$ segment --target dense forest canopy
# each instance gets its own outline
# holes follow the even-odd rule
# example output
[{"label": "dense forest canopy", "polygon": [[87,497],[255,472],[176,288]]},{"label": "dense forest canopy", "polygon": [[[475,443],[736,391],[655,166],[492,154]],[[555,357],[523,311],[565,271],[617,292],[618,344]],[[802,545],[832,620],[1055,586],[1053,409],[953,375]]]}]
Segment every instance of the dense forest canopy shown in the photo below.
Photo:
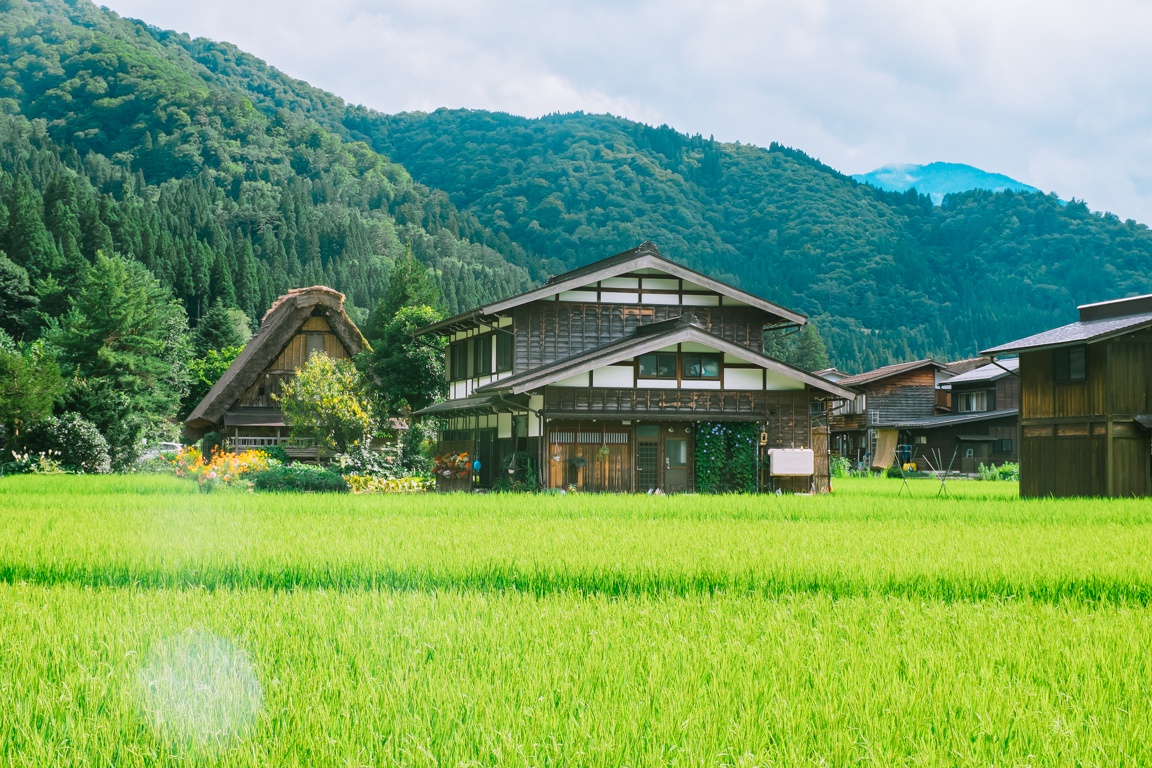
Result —
[{"label": "dense forest canopy", "polygon": [[16,333],[32,334],[66,309],[68,291],[101,251],[114,252],[143,263],[182,302],[192,326],[216,303],[241,309],[253,320],[286,288],[321,281],[347,293],[358,320],[386,290],[388,266],[408,247],[430,269],[449,312],[516,292],[553,274],[653,239],[668,256],[811,316],[820,327],[834,364],[850,371],[919,356],[964,357],[989,344],[1071,320],[1076,303],[1152,291],[1152,233],[1144,226],[1040,194],[972,192],[950,196],[937,208],[917,193],[887,193],[856,182],[795,149],[723,143],[605,115],[569,114],[530,119],[483,111],[449,110],[388,116],[358,107],[288,76],[230,45],[160,30],[116,15],[87,2],[0,0],[0,142],[6,259],[25,272],[37,310],[22,309]]}]

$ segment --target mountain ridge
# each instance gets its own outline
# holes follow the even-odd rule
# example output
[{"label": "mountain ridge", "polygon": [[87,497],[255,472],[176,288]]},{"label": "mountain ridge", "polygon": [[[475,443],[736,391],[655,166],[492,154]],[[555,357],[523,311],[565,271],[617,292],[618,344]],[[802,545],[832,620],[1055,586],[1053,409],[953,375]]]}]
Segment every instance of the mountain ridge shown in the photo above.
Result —
[{"label": "mountain ridge", "polygon": [[[331,280],[363,309],[383,290],[380,276],[405,242],[433,272],[452,312],[520,290],[551,275],[652,240],[666,256],[811,316],[825,336],[837,366],[859,369],[922,356],[966,357],[982,346],[1069,320],[1076,303],[1152,290],[1152,237],[1146,227],[1036,193],[970,191],[952,195],[938,207],[924,194],[884,191],[861,183],[794,148],[720,142],[607,115],[559,114],[529,119],[477,109],[388,115],[347,103],[227,44],[155,28],[82,2],[4,0],[5,14],[24,13],[24,27],[9,20],[0,49],[0,97],[7,110],[42,123],[54,142],[84,158],[90,154],[125,178],[119,191],[97,176],[105,195],[165,197],[170,186],[201,185],[203,231],[189,234],[179,222],[166,223],[201,261],[220,261],[238,285],[248,280],[223,241],[251,249],[262,279],[261,300],[306,275]],[[179,254],[158,259],[124,239],[116,244],[165,274],[200,268]],[[181,294],[190,310],[214,298],[207,288]],[[267,242],[268,220],[278,243]]]},{"label": "mountain ridge", "polygon": [[862,174],[852,174],[852,178],[886,191],[903,192],[914,189],[921,194],[928,195],[936,205],[940,205],[946,195],[979,189],[995,192],[1008,191],[1041,193],[1038,188],[999,173],[989,172],[967,164],[936,161],[924,165],[910,164],[889,164]]}]

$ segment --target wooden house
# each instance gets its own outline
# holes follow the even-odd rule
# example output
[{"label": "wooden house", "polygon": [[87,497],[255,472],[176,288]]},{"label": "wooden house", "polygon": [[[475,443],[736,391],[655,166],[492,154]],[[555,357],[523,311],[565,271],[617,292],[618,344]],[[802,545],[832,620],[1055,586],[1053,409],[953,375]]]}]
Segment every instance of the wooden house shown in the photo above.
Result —
[{"label": "wooden house", "polygon": [[316,449],[309,441],[294,440],[273,395],[279,395],[283,384],[294,376],[312,354],[322,352],[337,360],[349,359],[368,348],[367,342],[345,311],[343,294],[321,285],[293,290],[277,299],[262,319],[259,329],[224,374],[192,412],[185,423],[186,434],[194,440],[213,430],[223,435],[232,449],[240,450],[280,445],[291,455],[301,458],[316,457]]},{"label": "wooden house", "polygon": [[[822,417],[827,402],[853,396],[853,392],[764,355],[764,333],[804,325],[804,316],[662,258],[653,243],[647,244],[555,277],[537,289],[465,312],[420,330],[450,340],[446,356],[449,399],[417,413],[442,419],[438,450],[444,455],[468,455],[460,471],[442,470],[437,481],[442,491],[492,487],[500,473],[516,471],[515,461],[529,463],[544,487],[624,492],[691,491],[695,488],[695,432],[716,423],[739,422],[755,425],[760,436],[761,488],[809,489],[827,487],[827,437],[813,424]],[[808,450],[809,470],[784,469],[785,465]]]},{"label": "wooden house", "polygon": [[1079,306],[1079,321],[983,351],[994,357],[1019,355],[1021,496],[1152,496],[1152,447],[1149,430],[1152,425],[1152,295]]},{"label": "wooden house", "polygon": [[829,424],[833,451],[860,465],[882,470],[893,464],[895,444],[889,445],[886,434],[884,443],[878,444],[880,426],[926,418],[936,415],[940,396],[940,385],[953,376],[943,364],[930,359],[925,359],[886,366],[862,373],[841,378],[836,382],[838,386],[852,389],[857,392],[854,398],[833,408],[830,413]]},{"label": "wooden house", "polygon": [[975,475],[981,465],[997,465],[1018,460],[1019,388],[1015,360],[1006,360],[996,364],[987,364],[952,377],[939,386],[950,395],[950,412],[914,419],[900,419],[883,422],[876,428],[896,433],[885,438],[886,442],[895,441],[896,451],[902,462],[912,462],[920,469],[950,470]]}]

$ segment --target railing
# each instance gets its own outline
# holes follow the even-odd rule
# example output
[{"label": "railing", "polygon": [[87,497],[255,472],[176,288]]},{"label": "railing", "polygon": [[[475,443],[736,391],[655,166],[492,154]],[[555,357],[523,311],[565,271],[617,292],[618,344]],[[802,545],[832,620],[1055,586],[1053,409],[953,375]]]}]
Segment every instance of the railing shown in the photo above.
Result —
[{"label": "railing", "polygon": [[281,447],[290,455],[316,455],[317,451],[315,440],[310,438],[238,436],[227,438],[227,444],[232,451],[257,450],[270,447]]}]

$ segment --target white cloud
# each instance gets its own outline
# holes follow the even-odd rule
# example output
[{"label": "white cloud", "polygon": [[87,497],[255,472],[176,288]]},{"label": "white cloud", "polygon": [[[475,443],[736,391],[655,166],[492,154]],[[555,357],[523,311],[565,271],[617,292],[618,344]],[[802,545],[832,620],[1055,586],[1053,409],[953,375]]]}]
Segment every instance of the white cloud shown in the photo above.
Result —
[{"label": "white cloud", "polygon": [[532,116],[558,111],[608,112],[729,140],[765,145],[774,140],[798,147],[847,172],[865,171],[891,162],[966,162],[1129,217],[1152,221],[1152,100],[1143,81],[1152,59],[1145,37],[1152,24],[1152,5],[1136,0],[1106,0],[1091,4],[980,0],[958,3],[805,0],[562,2],[431,0],[331,0],[325,3],[264,0],[201,0],[196,4],[151,0],[103,0],[118,12],[160,26],[235,43],[288,73],[354,101],[388,112],[449,106],[499,110]]}]

